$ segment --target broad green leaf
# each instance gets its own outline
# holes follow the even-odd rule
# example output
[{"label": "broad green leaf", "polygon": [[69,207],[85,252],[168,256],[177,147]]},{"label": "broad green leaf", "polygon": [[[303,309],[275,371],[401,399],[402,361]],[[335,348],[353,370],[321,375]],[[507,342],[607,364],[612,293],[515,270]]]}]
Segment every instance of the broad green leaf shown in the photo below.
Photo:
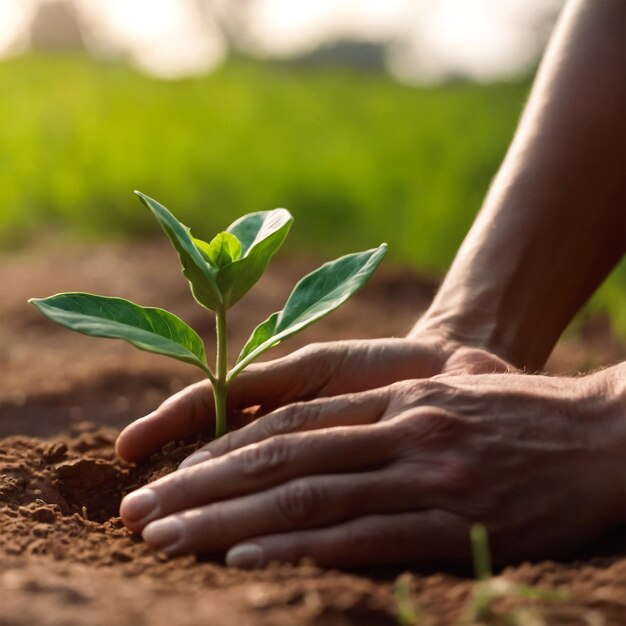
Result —
[{"label": "broad green leaf", "polygon": [[[268,221],[268,217],[275,212],[266,211],[264,212],[258,212],[247,214],[238,219],[229,226],[227,231],[237,237],[242,246],[242,255],[245,255],[256,239],[259,233],[263,231],[264,224]],[[280,209],[275,210],[279,216],[284,215]]]},{"label": "broad green leaf", "polygon": [[251,353],[259,346],[263,346],[267,345],[268,349],[280,343],[281,339],[271,340],[276,334],[277,319],[281,312],[275,312],[270,315],[270,317],[256,327],[241,352],[236,363],[239,363]]},{"label": "broad green leaf", "polygon": [[273,314],[255,329],[239,356],[234,370],[236,375],[241,369],[268,349],[332,312],[359,290],[369,279],[386,254],[387,244],[382,244],[378,248],[345,256],[325,264],[299,281],[292,292],[282,310]]},{"label": "broad green leaf", "polygon": [[86,293],[62,293],[47,298],[28,300],[47,317],[58,324],[75,331],[90,336],[122,339],[143,350],[172,357],[181,361],[195,365],[206,372],[208,369],[203,342],[196,332],[176,316],[162,309],[149,307],[141,307],[125,299],[100,296]]},{"label": "broad green leaf", "polygon": [[237,237],[228,232],[223,232],[216,235],[209,244],[199,239],[193,238],[193,242],[200,251],[205,260],[215,267],[219,269],[239,259],[242,253],[242,247]]},{"label": "broad green leaf", "polygon": [[187,227],[181,223],[163,206],[153,199],[138,191],[134,191],[147,208],[151,211],[172,243],[179,255],[183,269],[183,273],[190,282],[192,292],[196,300],[202,305],[211,310],[215,310],[223,301],[217,284],[216,275],[217,271],[204,258],[194,243]]},{"label": "broad green leaf", "polygon": [[246,215],[235,222],[226,231],[235,236],[241,244],[242,253],[240,258],[221,268],[218,273],[217,282],[224,299],[224,304],[227,309],[241,299],[259,279],[265,271],[271,259],[281,246],[287,235],[293,221],[291,214],[286,209],[278,209],[271,211],[259,212]]}]

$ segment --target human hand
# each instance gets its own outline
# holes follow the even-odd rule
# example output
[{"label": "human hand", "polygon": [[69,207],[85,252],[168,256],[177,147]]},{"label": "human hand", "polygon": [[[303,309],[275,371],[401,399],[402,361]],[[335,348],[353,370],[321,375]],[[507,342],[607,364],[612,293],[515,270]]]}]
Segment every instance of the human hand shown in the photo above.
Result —
[{"label": "human hand", "polygon": [[[430,332],[411,339],[393,339],[359,340],[312,344],[283,358],[249,366],[230,386],[228,400],[229,425],[239,427],[276,408],[291,403],[377,388],[402,380],[429,377],[440,373],[467,372],[473,373],[507,371],[509,365],[491,353],[461,345]],[[185,389],[170,398],[151,414],[132,423],[120,435],[117,442],[118,455],[129,461],[136,461],[158,450],[169,441],[183,439],[200,432],[212,432],[214,427],[214,402],[209,381],[203,381]],[[260,407],[256,412],[245,411],[252,406]]]},{"label": "human hand", "polygon": [[469,557],[468,527],[478,520],[487,526],[497,562],[562,554],[623,520],[624,386],[624,365],[587,378],[555,378],[519,374],[471,375],[440,375],[433,379],[408,380],[371,390],[286,406],[206,446],[212,459],[188,466],[126,497],[120,510],[125,523],[155,548],[171,554],[228,550],[227,562],[233,566],[258,567],[274,560],[294,562],[307,555],[323,565],[348,566],[390,561],[423,560],[467,561]]}]

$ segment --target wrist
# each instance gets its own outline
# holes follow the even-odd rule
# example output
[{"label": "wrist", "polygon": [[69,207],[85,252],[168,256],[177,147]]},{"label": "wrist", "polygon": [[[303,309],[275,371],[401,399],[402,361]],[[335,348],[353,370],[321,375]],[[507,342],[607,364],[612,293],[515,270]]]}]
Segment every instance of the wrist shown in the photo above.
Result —
[{"label": "wrist", "polygon": [[440,363],[438,373],[447,374],[487,374],[511,372],[516,370],[512,363],[497,352],[486,342],[482,342],[478,336],[433,317],[424,316],[415,325],[408,334],[406,338],[409,342],[414,341],[421,346],[427,337],[436,346],[440,357]]},{"label": "wrist", "polygon": [[[466,299],[461,301],[453,295],[449,296],[440,292],[431,306],[417,322],[408,335],[412,337],[426,333],[439,336],[442,340],[462,346],[478,349],[492,354],[522,370],[536,371],[542,368],[550,353],[556,340],[556,336],[546,336],[540,325],[527,323],[522,307],[508,305],[505,298],[476,298],[470,302]],[[481,305],[485,300],[490,301],[488,305]]]},{"label": "wrist", "polygon": [[494,318],[485,312],[477,311],[452,311],[444,308],[433,306],[418,320],[407,336],[409,339],[422,337],[426,335],[436,337],[444,345],[448,346],[450,352],[465,348],[470,348],[487,352],[499,357],[507,362],[517,364],[510,349],[497,340]]}]

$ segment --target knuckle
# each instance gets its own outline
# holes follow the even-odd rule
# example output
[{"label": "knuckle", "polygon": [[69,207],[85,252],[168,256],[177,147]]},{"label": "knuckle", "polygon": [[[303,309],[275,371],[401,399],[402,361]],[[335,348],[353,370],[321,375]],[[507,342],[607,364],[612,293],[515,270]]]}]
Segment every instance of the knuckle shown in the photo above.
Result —
[{"label": "knuckle", "polygon": [[334,379],[339,373],[346,374],[353,374],[349,368],[355,364],[355,354],[359,354],[358,342],[351,340],[345,341],[321,342],[310,344],[293,353],[293,366],[299,368],[300,381],[293,397],[308,398],[326,394]]},{"label": "knuckle", "polygon": [[322,493],[319,486],[313,486],[308,480],[302,479],[288,484],[277,491],[276,504],[281,516],[289,522],[293,524],[307,520],[315,516],[320,509],[323,500]]},{"label": "knuckle", "polygon": [[300,358],[302,359],[309,358],[318,354],[323,345],[321,342],[314,342],[310,343],[295,351],[292,356],[295,358]]},{"label": "knuckle", "polygon": [[405,380],[392,383],[389,388],[390,394],[389,411],[394,412],[402,411],[408,406],[436,406],[441,403],[444,396],[442,392],[442,385],[430,379],[421,379],[419,380]]},{"label": "knuckle", "polygon": [[306,396],[325,388],[336,372],[341,369],[346,353],[345,349],[340,342],[335,342],[331,344],[319,343],[311,344],[300,351],[301,361],[303,372],[302,388],[300,390],[300,396]]},{"label": "knuckle", "polygon": [[302,430],[306,430],[308,426],[318,418],[320,413],[320,404],[313,402],[298,402],[279,410],[267,420],[266,427],[267,435],[272,436]]},{"label": "knuckle", "polygon": [[389,386],[390,391],[399,396],[404,397],[411,396],[413,391],[416,386],[416,381],[412,380],[402,380],[391,383]]},{"label": "knuckle", "polygon": [[448,443],[459,436],[459,419],[447,411],[430,407],[421,407],[404,413],[393,421],[393,428],[396,441],[403,448],[410,452],[426,446],[440,446]]},{"label": "knuckle", "polygon": [[407,387],[407,393],[409,393],[414,401],[418,401],[422,403],[427,403],[439,401],[448,396],[454,391],[449,385],[437,379],[429,378],[410,381]]},{"label": "knuckle", "polygon": [[287,462],[288,458],[288,448],[280,438],[275,438],[256,444],[249,445],[235,453],[240,466],[241,472],[246,475],[252,475],[259,474],[274,469]]},{"label": "knuckle", "polygon": [[385,387],[381,389],[376,389],[360,392],[346,394],[342,397],[345,399],[345,410],[355,414],[359,414],[367,415],[372,413],[372,405],[380,407],[379,414],[383,414],[384,408],[388,406],[388,400],[389,396]]}]

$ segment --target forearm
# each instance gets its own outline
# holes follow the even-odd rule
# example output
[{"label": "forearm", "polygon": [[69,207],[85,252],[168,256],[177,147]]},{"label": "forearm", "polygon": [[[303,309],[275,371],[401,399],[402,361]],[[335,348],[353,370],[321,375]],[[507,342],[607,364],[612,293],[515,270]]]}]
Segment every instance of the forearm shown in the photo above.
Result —
[{"label": "forearm", "polygon": [[623,23],[626,12],[623,0],[575,1],[567,5],[553,36],[516,135],[489,192],[479,216],[463,244],[431,308],[413,331],[436,330],[456,340],[492,351],[516,365],[532,369],[541,367],[567,323],[608,273],[623,253],[626,238],[625,209],[624,109],[625,105]]}]

